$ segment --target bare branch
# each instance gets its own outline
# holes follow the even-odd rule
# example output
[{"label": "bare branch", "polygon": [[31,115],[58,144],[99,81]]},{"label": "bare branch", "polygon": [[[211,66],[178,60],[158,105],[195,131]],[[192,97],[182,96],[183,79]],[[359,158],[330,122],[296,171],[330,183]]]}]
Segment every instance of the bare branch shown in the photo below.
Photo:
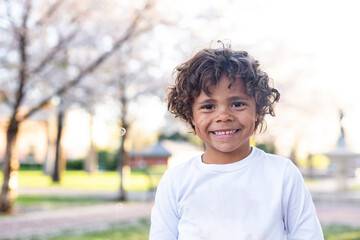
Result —
[{"label": "bare branch", "polygon": [[40,20],[36,22],[36,25],[43,25],[44,22],[52,16],[61,5],[61,4],[65,2],[64,0],[59,0],[57,1],[50,6],[48,10],[41,19],[38,19]]},{"label": "bare branch", "polygon": [[20,55],[20,60],[19,79],[19,85],[18,89],[16,93],[16,98],[15,103],[13,107],[13,116],[15,116],[20,105],[25,95],[24,90],[24,86],[26,81],[27,67],[28,62],[26,50],[27,40],[28,42],[27,35],[27,25],[28,19],[31,9],[31,0],[27,0],[24,12],[22,19],[21,31],[19,33],[19,40],[18,44]]},{"label": "bare branch", "polygon": [[20,120],[24,120],[32,115],[39,110],[49,102],[53,96],[58,96],[63,94],[71,88],[77,84],[86,76],[91,73],[111,55],[123,45],[127,41],[133,36],[136,30],[140,20],[145,11],[151,8],[153,4],[153,0],[149,0],[143,9],[136,12],[134,17],[131,23],[125,32],[123,36],[116,40],[111,51],[106,52],[101,55],[78,74],[74,79],[70,81],[65,85],[57,90],[55,92],[44,99],[36,106],[29,110],[27,114],[26,113]]},{"label": "bare branch", "polygon": [[76,29],[66,37],[61,39],[58,43],[47,55],[40,63],[39,65],[29,72],[29,74],[36,74],[43,70],[46,65],[55,57],[55,55],[63,49],[64,44],[68,43],[76,36],[79,31],[80,30]]},{"label": "bare branch", "polygon": [[[54,47],[40,63],[40,64],[31,71],[30,72],[29,74],[34,74],[38,73],[43,70],[46,65],[50,62],[50,60],[54,58],[56,54],[62,50],[63,50],[63,46],[73,40],[76,36],[79,31],[79,28],[75,28],[67,37],[63,38],[61,38],[57,45]],[[78,16],[76,16],[72,18],[71,22],[74,23],[78,22]]]}]

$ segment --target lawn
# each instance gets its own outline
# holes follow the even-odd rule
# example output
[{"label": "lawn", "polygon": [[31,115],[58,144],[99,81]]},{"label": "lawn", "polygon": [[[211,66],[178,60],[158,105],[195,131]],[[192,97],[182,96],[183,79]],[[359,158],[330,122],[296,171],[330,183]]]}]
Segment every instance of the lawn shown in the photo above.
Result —
[{"label": "lawn", "polygon": [[324,235],[325,240],[360,240],[360,226],[358,227],[344,226],[334,225],[330,225],[332,226],[327,226],[323,227]]},{"label": "lawn", "polygon": [[[110,201],[100,197],[90,197],[88,196],[84,197],[62,196],[37,195],[21,195],[16,198],[15,203],[15,208],[17,212],[40,211],[55,209],[72,207],[73,206],[82,206],[95,204],[99,204],[108,201]],[[2,216],[0,213],[0,217]]]},{"label": "lawn", "polygon": [[[119,189],[120,179],[118,172],[113,171],[111,172],[107,171],[92,173],[91,174],[84,171],[67,171],[62,174],[60,183],[53,183],[50,176],[45,175],[42,171],[36,170],[27,170],[25,171],[19,171],[19,187],[56,187],[70,189],[96,190],[111,191],[116,191]],[[150,178],[145,171],[132,171],[130,175],[129,183],[127,187],[128,191],[146,191],[153,187],[155,188],[161,177],[161,172],[153,173]],[[3,176],[1,171],[0,174],[0,185],[3,181]]]}]

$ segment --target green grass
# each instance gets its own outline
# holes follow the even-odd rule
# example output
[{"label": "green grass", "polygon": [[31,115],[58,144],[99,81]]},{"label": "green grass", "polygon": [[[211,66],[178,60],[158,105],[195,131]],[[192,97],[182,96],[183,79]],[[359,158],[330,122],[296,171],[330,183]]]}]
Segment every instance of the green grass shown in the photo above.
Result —
[{"label": "green grass", "polygon": [[105,201],[105,200],[99,197],[68,197],[58,196],[36,195],[21,195],[16,198],[15,203],[15,207],[21,211],[32,210],[47,210],[54,209],[65,208],[73,206],[81,206],[101,203]]},{"label": "green grass", "polygon": [[336,225],[329,225],[331,226],[327,226],[323,227],[324,235],[325,240],[360,240],[360,227],[342,226],[341,224],[340,226]]},{"label": "green grass", "polygon": [[[54,184],[49,176],[45,175],[42,171],[34,170],[28,171],[19,171],[19,187],[56,187],[72,189],[116,191],[119,189],[120,179],[118,172],[99,172],[91,174],[83,171],[65,171],[61,176],[61,182],[57,184]],[[152,179],[150,179],[145,172],[137,171],[132,171],[130,177],[128,191],[146,191],[157,185],[161,177],[161,173],[152,175]],[[0,185],[3,181],[3,175],[0,171]]]}]

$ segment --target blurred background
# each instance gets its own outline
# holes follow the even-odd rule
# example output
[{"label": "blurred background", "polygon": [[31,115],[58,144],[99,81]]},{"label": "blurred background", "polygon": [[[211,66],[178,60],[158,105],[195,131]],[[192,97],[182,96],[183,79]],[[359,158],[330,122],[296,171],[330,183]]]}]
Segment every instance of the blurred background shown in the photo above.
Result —
[{"label": "blurred background", "polygon": [[[197,137],[189,134],[190,128],[167,112],[165,97],[168,86],[174,82],[173,70],[176,66],[188,59],[201,48],[222,48],[217,39],[231,45],[233,49],[247,51],[261,63],[262,69],[266,71],[281,94],[281,99],[276,108],[276,117],[266,118],[268,130],[253,137],[252,144],[269,152],[290,158],[300,169],[313,196],[327,239],[360,239],[360,219],[355,217],[356,210],[360,214],[360,130],[359,81],[357,76],[360,52],[358,27],[360,20],[358,12],[360,4],[357,0],[338,1],[230,0],[220,1],[206,0],[101,0],[1,0],[0,5],[0,167],[0,182],[2,186],[0,202],[0,238],[40,236],[29,223],[43,213],[43,227],[47,218],[76,207],[85,206],[86,212],[94,211],[94,222],[86,223],[79,221],[77,228],[104,231],[109,229],[109,224],[117,224],[114,231],[117,239],[146,239],[149,215],[156,186],[164,171],[203,151],[203,145]],[[62,226],[61,222],[70,223],[68,218],[47,227],[59,230],[55,235],[62,229],[72,229],[70,225]],[[106,205],[110,212],[118,211],[121,219],[106,217]],[[95,220],[103,214],[105,223],[99,228]],[[333,215],[341,211],[346,219],[339,222]]]}]

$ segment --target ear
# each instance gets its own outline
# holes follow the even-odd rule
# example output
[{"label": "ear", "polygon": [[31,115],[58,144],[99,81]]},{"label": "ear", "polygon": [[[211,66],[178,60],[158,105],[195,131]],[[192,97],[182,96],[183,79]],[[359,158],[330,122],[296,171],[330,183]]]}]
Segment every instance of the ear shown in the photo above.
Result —
[{"label": "ear", "polygon": [[255,127],[254,131],[255,133],[257,129],[260,121],[259,119],[259,115],[257,114],[256,113],[255,123]]},{"label": "ear", "polygon": [[191,118],[190,122],[189,122],[193,131],[194,135],[196,135],[196,128],[194,122],[195,121]]}]

